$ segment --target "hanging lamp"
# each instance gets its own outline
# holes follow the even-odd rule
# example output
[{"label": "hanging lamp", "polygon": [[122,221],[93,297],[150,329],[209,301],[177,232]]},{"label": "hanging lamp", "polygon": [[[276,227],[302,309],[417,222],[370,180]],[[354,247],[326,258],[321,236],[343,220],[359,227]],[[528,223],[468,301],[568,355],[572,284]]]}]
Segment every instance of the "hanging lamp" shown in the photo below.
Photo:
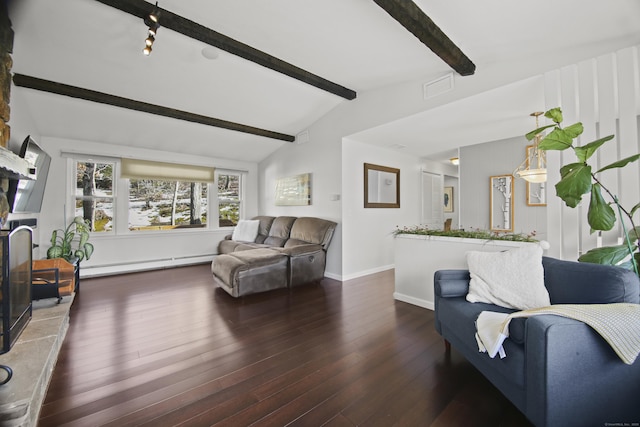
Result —
[{"label": "hanging lamp", "polygon": [[[547,178],[546,159],[546,155],[545,151],[539,149],[539,144],[542,139],[542,135],[539,134],[534,137],[533,145],[527,147],[527,155],[524,160],[513,173],[514,177],[524,179],[529,182],[534,183],[539,183],[546,182]],[[535,112],[530,115],[535,117],[537,130],[539,127],[539,116],[545,113],[542,112]]]}]

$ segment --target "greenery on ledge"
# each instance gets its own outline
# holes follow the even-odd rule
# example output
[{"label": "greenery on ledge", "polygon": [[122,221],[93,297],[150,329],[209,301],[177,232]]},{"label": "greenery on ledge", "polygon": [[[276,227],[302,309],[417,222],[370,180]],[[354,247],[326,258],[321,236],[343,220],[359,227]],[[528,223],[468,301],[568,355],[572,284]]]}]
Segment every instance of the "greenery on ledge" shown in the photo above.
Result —
[{"label": "greenery on ledge", "polygon": [[424,226],[413,226],[409,227],[398,228],[392,233],[395,235],[403,234],[422,235],[432,236],[453,237],[488,240],[514,241],[519,242],[539,242],[534,238],[535,232],[529,234],[515,233],[501,233],[478,229],[474,230],[447,230],[429,229]]}]

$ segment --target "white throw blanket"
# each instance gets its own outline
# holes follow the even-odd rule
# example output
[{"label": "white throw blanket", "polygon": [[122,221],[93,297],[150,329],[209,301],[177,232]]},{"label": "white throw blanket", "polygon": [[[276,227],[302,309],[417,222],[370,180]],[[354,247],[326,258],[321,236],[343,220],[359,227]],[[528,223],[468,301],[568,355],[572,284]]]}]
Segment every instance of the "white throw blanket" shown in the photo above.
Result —
[{"label": "white throw blanket", "polygon": [[514,318],[548,314],[556,315],[581,321],[590,326],[606,340],[624,363],[632,365],[640,352],[640,305],[627,303],[617,303],[613,304],[577,304],[555,305],[511,313],[511,314],[486,311],[481,312],[476,322],[477,331],[476,335],[479,351],[488,353],[492,359],[499,353],[502,359],[506,356],[502,343],[509,335],[509,322]]}]

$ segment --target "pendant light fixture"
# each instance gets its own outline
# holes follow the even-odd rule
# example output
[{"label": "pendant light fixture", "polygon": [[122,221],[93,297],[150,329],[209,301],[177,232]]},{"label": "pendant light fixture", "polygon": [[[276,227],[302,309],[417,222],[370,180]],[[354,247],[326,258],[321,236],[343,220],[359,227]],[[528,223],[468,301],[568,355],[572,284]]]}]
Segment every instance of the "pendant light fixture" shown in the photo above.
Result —
[{"label": "pendant light fixture", "polygon": [[155,40],[156,33],[159,27],[159,11],[158,4],[157,1],[155,7],[152,11],[148,16],[144,18],[144,22],[148,27],[148,35],[145,41],[145,46],[142,53],[146,56],[150,55],[152,50],[152,46]]},{"label": "pendant light fixture", "polygon": [[[540,150],[538,146],[542,139],[543,135],[539,134],[534,137],[533,145],[527,147],[527,155],[525,159],[513,173],[514,177],[525,179],[527,182],[536,183],[546,182],[547,178],[546,159],[546,151]],[[539,129],[539,116],[545,113],[542,112],[535,112],[530,115],[536,118],[536,129]]]}]

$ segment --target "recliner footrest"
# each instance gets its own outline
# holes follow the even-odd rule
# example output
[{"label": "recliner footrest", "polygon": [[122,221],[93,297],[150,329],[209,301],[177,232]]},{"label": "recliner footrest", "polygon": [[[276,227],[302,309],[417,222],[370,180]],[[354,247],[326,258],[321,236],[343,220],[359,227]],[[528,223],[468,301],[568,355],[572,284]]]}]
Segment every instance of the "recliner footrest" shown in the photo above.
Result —
[{"label": "recliner footrest", "polygon": [[253,249],[215,256],[211,268],[217,284],[232,296],[237,297],[249,294],[288,287],[288,256],[270,249]]}]

